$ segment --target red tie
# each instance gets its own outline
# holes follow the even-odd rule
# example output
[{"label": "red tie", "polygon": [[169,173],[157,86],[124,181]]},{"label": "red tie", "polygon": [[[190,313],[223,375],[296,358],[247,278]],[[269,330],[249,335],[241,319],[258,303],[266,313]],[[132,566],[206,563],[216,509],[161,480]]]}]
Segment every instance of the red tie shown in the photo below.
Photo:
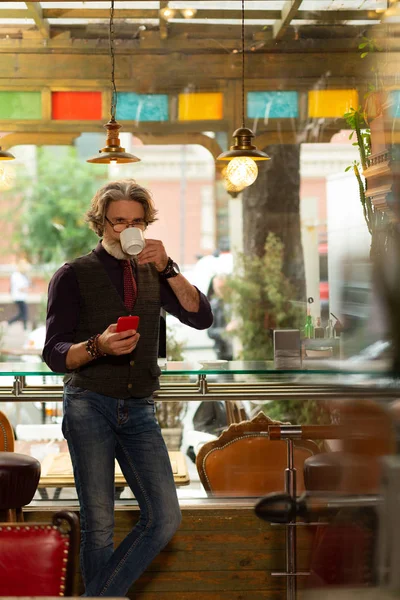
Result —
[{"label": "red tie", "polygon": [[124,303],[130,314],[133,310],[137,296],[137,287],[136,282],[133,276],[132,268],[130,260],[124,260],[123,263],[124,272],[123,270],[124,286]]}]

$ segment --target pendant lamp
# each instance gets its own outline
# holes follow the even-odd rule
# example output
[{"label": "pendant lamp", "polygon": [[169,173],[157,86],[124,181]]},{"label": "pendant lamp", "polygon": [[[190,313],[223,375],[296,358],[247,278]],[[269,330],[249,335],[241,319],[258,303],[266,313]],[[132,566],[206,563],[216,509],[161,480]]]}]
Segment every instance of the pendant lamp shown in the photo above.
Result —
[{"label": "pendant lamp", "polygon": [[119,131],[122,127],[115,119],[117,103],[117,92],[115,80],[115,64],[114,41],[114,0],[111,0],[110,20],[109,29],[110,54],[111,60],[111,81],[112,91],[110,113],[110,120],[104,126],[107,132],[106,146],[99,150],[99,154],[87,160],[87,162],[99,164],[118,163],[116,164],[139,162],[140,158],[126,152],[124,148],[120,146]]},{"label": "pendant lamp", "polygon": [[242,126],[233,132],[234,143],[228,151],[224,152],[217,157],[217,160],[224,161],[228,161],[225,177],[235,186],[243,189],[254,183],[258,174],[257,162],[271,159],[265,152],[258,150],[252,142],[254,135],[250,129],[245,127],[245,84],[244,80],[245,72],[245,44],[244,25],[245,19],[244,0],[242,0],[242,21],[241,25],[242,61]]},{"label": "pendant lamp", "polygon": [[1,149],[1,145],[0,148],[0,160],[14,160],[15,158],[15,156],[11,153],[7,151]]}]

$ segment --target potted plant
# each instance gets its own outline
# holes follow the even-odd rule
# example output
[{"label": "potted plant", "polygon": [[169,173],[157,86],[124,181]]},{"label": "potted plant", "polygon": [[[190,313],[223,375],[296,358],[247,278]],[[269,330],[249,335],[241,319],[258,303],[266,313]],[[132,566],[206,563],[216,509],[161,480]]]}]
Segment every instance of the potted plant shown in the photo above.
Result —
[{"label": "potted plant", "polygon": [[294,303],[295,293],[292,285],[283,272],[283,255],[284,247],[279,237],[270,232],[265,242],[265,254],[261,257],[241,254],[237,257],[235,273],[227,279],[224,300],[230,305],[235,318],[242,323],[234,332],[240,342],[242,348],[240,358],[247,360],[263,360],[272,359],[273,347],[271,333],[273,329],[284,328],[300,328],[304,319],[304,310]]},{"label": "potted plant", "polygon": [[[284,246],[279,237],[270,232],[266,240],[264,257],[239,255],[234,275],[228,278],[224,299],[231,304],[235,316],[242,322],[234,332],[241,344],[241,358],[245,360],[265,360],[272,359],[273,353],[272,330],[280,328],[302,328],[305,320],[304,306],[293,301],[295,294],[293,287],[283,272]],[[297,424],[317,424],[328,422],[326,410],[321,402],[313,400],[286,400],[285,402],[271,401],[263,406],[263,411],[268,417]]]}]

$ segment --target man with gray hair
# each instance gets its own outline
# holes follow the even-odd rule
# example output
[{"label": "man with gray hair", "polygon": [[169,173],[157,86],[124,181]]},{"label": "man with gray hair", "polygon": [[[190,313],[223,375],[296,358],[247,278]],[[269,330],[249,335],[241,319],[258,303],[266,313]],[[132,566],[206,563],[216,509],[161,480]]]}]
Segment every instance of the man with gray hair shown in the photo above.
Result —
[{"label": "man with gray hair", "polygon": [[[46,340],[42,357],[53,371],[65,373],[63,432],[68,442],[80,506],[81,528],[81,566],[86,596],[125,596],[129,588],[172,537],[180,525],[181,515],[168,453],[156,419],[153,393],[159,386],[160,370],[157,363],[160,307],[195,329],[204,329],[212,325],[212,313],[207,298],[185,279],[159,240],[144,238],[143,233],[156,218],[156,212],[149,192],[131,179],[106,183],[94,196],[87,218],[89,225],[101,239],[93,251],[62,266],[54,275],[49,285]],[[114,459],[119,462],[122,472],[140,506],[140,520],[117,548],[113,548],[114,510]],[[118,318],[132,314],[140,318],[138,329],[117,330]]]}]

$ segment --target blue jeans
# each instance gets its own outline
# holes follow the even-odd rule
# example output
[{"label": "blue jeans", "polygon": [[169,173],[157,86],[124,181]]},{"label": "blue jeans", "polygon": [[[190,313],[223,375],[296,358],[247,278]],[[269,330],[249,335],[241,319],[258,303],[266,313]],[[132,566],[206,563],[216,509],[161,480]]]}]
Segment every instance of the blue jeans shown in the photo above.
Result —
[{"label": "blue jeans", "polygon": [[[66,384],[64,391],[64,406],[63,433],[68,442],[80,506],[81,532],[81,570],[85,585],[85,596],[125,596],[130,586],[143,572],[172,537],[180,525],[181,515],[170,460],[155,414],[153,397],[142,398],[116,399]],[[127,482],[139,504],[141,518],[115,551],[113,544],[114,516],[114,469],[116,457]]]}]

